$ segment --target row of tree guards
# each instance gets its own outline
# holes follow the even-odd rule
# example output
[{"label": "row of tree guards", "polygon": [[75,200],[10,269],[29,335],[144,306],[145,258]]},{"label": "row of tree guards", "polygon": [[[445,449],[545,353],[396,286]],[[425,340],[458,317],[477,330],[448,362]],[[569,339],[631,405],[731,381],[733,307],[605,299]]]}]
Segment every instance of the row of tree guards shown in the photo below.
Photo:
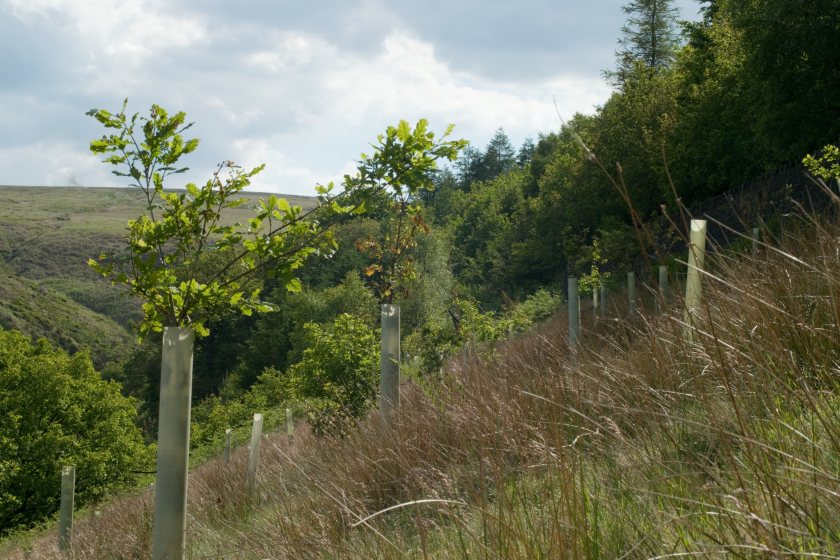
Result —
[{"label": "row of tree guards", "polygon": [[[58,533],[58,542],[59,550],[63,553],[71,552],[75,486],[75,466],[63,466],[61,473],[61,483],[60,506]],[[254,413],[251,434],[248,449],[246,477],[246,488],[249,493],[254,493],[256,489],[256,479],[258,467],[260,441],[262,437],[263,417],[262,413]],[[230,462],[232,445],[232,429],[226,429],[224,439],[223,458],[225,462]],[[294,433],[294,427],[293,412],[291,408],[286,408],[286,429],[289,442],[293,441]],[[155,490],[156,496],[161,493],[160,481],[171,483],[167,478],[157,476],[158,484]],[[161,503],[157,499],[155,503]]]},{"label": "row of tree guards", "polygon": [[[164,358],[162,362],[160,429],[171,437],[159,437],[158,466],[157,475],[158,485],[155,490],[155,522],[153,528],[153,559],[182,558],[186,525],[186,492],[188,465],[188,453],[183,453],[182,449],[188,449],[189,433],[189,408],[184,405],[183,398],[187,399],[188,406],[191,387],[192,353],[176,351],[189,346],[175,344],[172,337],[192,336],[192,330],[171,328],[164,331]],[[388,303],[381,305],[380,411],[386,425],[390,425],[399,405],[400,365],[400,305]],[[246,488],[249,493],[255,492],[263,423],[263,414],[255,413],[253,419],[252,429],[248,452],[246,478]],[[228,462],[231,455],[231,429],[225,431],[223,458]],[[294,427],[292,409],[286,408],[286,427],[289,440],[293,438]],[[187,380],[175,381],[170,373],[188,369],[190,373]],[[165,464],[174,465],[174,470],[164,469]],[[186,410],[186,414],[177,414],[172,410]]]},{"label": "row of tree guards", "polygon": [[[707,226],[706,220],[691,220],[687,267],[685,310],[686,335],[690,340],[694,314],[701,306],[702,284],[702,276],[704,269]],[[569,324],[568,337],[570,348],[575,349],[580,344],[580,297],[578,291],[578,278],[573,276],[568,278],[568,318]],[[670,296],[667,266],[659,266],[658,279],[660,312],[664,312],[664,303]],[[593,289],[592,296],[594,314],[606,317],[606,302],[607,296],[605,286],[601,284],[600,289]],[[634,272],[627,272],[628,314],[633,315],[636,311],[636,278]],[[755,255],[758,250],[759,228],[754,228],[752,232],[752,251]]]},{"label": "row of tree guards", "polygon": [[[432,175],[439,160],[454,161],[468,141],[448,139],[452,126],[437,138],[422,118],[413,127],[406,120],[387,128],[385,134],[379,135],[371,155],[362,155],[356,172],[345,175],[339,192],[331,193],[331,187],[316,187],[322,203],[307,211],[273,195],[260,200],[247,224],[225,225],[220,213],[242,203],[238,198],[264,165],[248,170],[226,160],[206,183],[188,185],[184,194],[164,190],[164,178],[188,171],[176,161],[198,148],[199,140],[182,136],[191,126],[184,112],[170,113],[157,104],[146,114],[126,114],[127,99],[120,110],[93,109],[87,113],[105,127],[107,134],[90,142],[90,149],[143,192],[149,204],[142,219],[129,221],[128,249],[132,259],[106,254],[87,260],[93,270],[144,301],[140,334],[163,331],[161,388],[152,552],[153,560],[184,558],[185,540],[193,336],[209,334],[208,323],[225,310],[248,315],[273,308],[261,299],[259,290],[247,294],[246,280],[271,269],[289,290],[300,286],[294,274],[310,254],[331,247],[326,231],[349,215],[361,213],[369,196],[384,194],[394,203],[393,236],[384,240],[371,240],[359,247],[374,261],[365,272],[386,271],[375,281],[377,294],[388,305],[410,267],[398,257],[413,245],[416,231],[427,228],[415,211],[420,195],[433,187]],[[389,325],[399,320],[398,308],[386,306],[383,345],[383,401],[393,408],[397,407],[399,334],[392,335]],[[211,246],[221,266],[209,272],[197,266]],[[255,465],[259,449],[252,445],[249,460]]]},{"label": "row of tree guards", "polygon": [[[163,335],[158,449],[153,532],[153,560],[184,558],[185,545],[191,388],[193,331],[187,327],[165,327]],[[386,425],[390,424],[399,406],[400,364],[400,306],[387,302],[381,306],[380,412]],[[693,315],[700,306],[706,241],[706,220],[692,220],[688,254],[685,311],[688,338]],[[71,545],[75,475],[75,467],[67,466],[62,469],[61,506],[59,521],[59,549],[69,551]],[[254,417],[247,461],[246,486],[251,493],[255,490],[263,417],[259,412]],[[577,277],[569,279],[569,344],[573,349],[580,344],[580,302]],[[606,317],[607,290],[603,285],[592,294],[594,311]],[[627,274],[627,285],[629,312],[634,314],[636,296],[635,273]],[[659,266],[660,299],[664,302],[669,296],[667,267]],[[228,461],[231,455],[231,429],[225,432],[223,458]],[[294,430],[292,411],[286,408],[286,426],[290,441]],[[759,232],[757,228],[752,231],[753,253],[757,252]]]},{"label": "row of tree guards", "polygon": [[[399,405],[400,349],[400,309],[398,305],[383,303],[381,313],[381,350],[380,413],[387,424]],[[704,269],[707,225],[707,220],[691,220],[687,267],[686,295],[685,299],[686,309],[685,319],[689,337],[693,314],[701,307],[702,275]],[[574,348],[580,343],[580,303],[578,277],[569,277],[568,283],[569,343]],[[603,317],[606,316],[607,293],[605,285],[592,290],[593,311]],[[660,266],[658,272],[658,283],[660,294],[660,310],[664,312],[664,303],[670,296],[667,266]],[[628,311],[632,316],[636,311],[636,280],[634,272],[627,272]],[[760,233],[759,228],[752,228],[752,253],[757,254]]]}]

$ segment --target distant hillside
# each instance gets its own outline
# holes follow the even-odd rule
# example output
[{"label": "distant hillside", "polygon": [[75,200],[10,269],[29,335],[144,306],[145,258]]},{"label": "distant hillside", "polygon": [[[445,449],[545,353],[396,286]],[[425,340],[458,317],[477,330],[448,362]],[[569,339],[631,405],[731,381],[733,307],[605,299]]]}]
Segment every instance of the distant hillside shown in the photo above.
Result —
[{"label": "distant hillside", "polygon": [[[22,331],[34,338],[45,338],[72,352],[86,348],[90,349],[95,365],[99,368],[110,362],[124,358],[135,343],[129,331],[111,318],[82,305],[63,292],[57,283],[52,284],[29,279],[12,272],[4,265],[0,270],[0,327]],[[73,279],[66,279],[63,284],[68,287],[72,287]]]},{"label": "distant hillside", "polygon": [[[132,300],[91,271],[86,263],[88,258],[123,247],[127,221],[141,214],[146,206],[143,194],[138,189],[63,187],[0,187],[0,327],[19,330],[35,337],[44,337],[71,351],[89,347],[97,367],[124,356],[134,341],[129,327],[141,317],[138,302]],[[244,222],[251,214],[250,204],[231,210],[227,220]],[[314,198],[287,196],[291,203],[310,208],[314,203]],[[246,194],[256,202],[261,194]]]}]

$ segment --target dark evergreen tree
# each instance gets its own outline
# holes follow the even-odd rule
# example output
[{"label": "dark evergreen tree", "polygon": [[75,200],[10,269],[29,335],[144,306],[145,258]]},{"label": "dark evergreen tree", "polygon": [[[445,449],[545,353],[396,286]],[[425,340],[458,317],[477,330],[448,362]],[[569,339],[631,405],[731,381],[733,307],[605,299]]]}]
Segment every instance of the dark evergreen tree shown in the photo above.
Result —
[{"label": "dark evergreen tree", "polygon": [[605,77],[616,86],[622,86],[626,81],[629,74],[633,72],[637,65],[656,70],[666,68],[674,61],[679,44],[679,38],[677,22],[678,10],[673,4],[673,0],[632,0],[622,7],[622,11],[629,17],[621,30],[622,35],[618,41],[619,48],[616,52],[617,70],[605,72]]},{"label": "dark evergreen tree", "polygon": [[516,157],[517,166],[524,167],[530,163],[536,150],[536,146],[532,138],[530,136],[525,139]]},{"label": "dark evergreen tree", "polygon": [[478,180],[487,181],[495,178],[516,166],[516,152],[509,139],[502,128],[499,128],[491,139],[484,154],[481,158],[481,162],[479,166]]},{"label": "dark evergreen tree", "polygon": [[456,174],[459,187],[464,190],[468,190],[472,182],[478,180],[482,157],[482,153],[477,149],[472,146],[467,146],[462,152],[455,164]]}]

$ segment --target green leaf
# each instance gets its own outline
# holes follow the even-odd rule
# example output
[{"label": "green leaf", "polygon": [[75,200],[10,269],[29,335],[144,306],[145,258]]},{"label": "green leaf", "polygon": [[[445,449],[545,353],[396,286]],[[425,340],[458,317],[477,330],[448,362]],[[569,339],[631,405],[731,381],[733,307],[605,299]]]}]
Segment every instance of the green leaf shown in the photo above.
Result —
[{"label": "green leaf", "polygon": [[409,123],[405,120],[401,120],[397,128],[397,138],[402,142],[406,142],[411,136],[411,131]]},{"label": "green leaf", "polygon": [[287,291],[292,292],[300,292],[302,289],[302,285],[301,281],[297,278],[292,278],[287,280],[285,284]]}]

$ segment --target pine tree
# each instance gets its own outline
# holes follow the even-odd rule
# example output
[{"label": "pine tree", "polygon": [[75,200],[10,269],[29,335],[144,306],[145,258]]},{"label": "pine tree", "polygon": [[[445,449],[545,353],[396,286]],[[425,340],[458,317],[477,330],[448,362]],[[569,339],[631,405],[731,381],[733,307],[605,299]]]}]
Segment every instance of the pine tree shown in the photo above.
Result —
[{"label": "pine tree", "polygon": [[478,179],[482,157],[481,151],[472,146],[468,146],[462,151],[460,156],[454,165],[459,186],[463,190],[469,190],[471,184]]},{"label": "pine tree", "polygon": [[525,139],[516,157],[516,162],[519,167],[524,167],[531,162],[534,153],[536,149],[536,145],[530,136]]},{"label": "pine tree", "polygon": [[617,70],[605,72],[605,77],[615,85],[622,86],[638,63],[649,69],[657,70],[668,67],[674,59],[679,40],[677,26],[678,9],[673,4],[673,0],[632,0],[622,7],[622,11],[629,17],[621,30],[622,35],[618,42],[619,48],[616,52]]},{"label": "pine tree", "polygon": [[486,150],[481,158],[481,162],[477,179],[485,181],[493,179],[516,166],[516,152],[504,130],[499,128],[489,142]]}]

